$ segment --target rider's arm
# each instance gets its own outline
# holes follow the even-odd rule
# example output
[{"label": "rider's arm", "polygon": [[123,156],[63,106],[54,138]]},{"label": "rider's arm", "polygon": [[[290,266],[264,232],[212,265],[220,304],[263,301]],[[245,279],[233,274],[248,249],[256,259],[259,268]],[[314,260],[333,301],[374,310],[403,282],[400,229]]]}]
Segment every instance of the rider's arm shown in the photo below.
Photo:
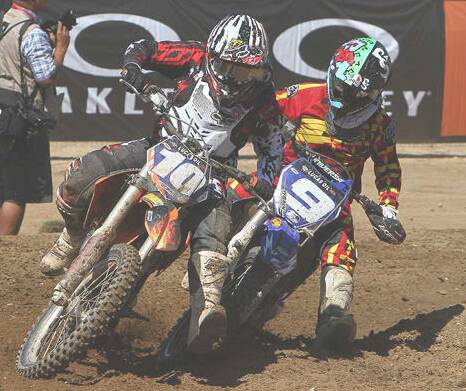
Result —
[{"label": "rider's arm", "polygon": [[374,162],[374,169],[376,178],[375,182],[379,195],[379,204],[385,205],[398,209],[398,198],[401,187],[401,169],[396,150],[395,131],[395,127],[391,119],[385,113],[381,113],[376,119],[374,126],[378,128],[373,133],[371,157]]},{"label": "rider's arm", "polygon": [[143,39],[138,41],[131,43],[126,50],[124,55],[123,66],[129,63],[135,63],[144,69],[157,71],[171,78],[177,78],[188,73],[191,67],[199,65],[205,55],[205,44],[197,41],[188,41],[184,42],[178,41],[164,41],[158,42],[153,40]]},{"label": "rider's arm", "polygon": [[286,119],[281,116],[279,108],[275,99],[275,95],[273,91],[273,86],[271,85],[264,92],[263,97],[268,95],[269,99],[263,99],[265,103],[260,106],[257,111],[259,121],[255,131],[252,136],[252,141],[256,155],[258,156],[257,165],[257,174],[258,178],[267,180],[271,184],[280,171],[282,154],[284,147],[284,143],[283,136],[281,132],[281,126]]},{"label": "rider's arm", "polygon": [[257,175],[259,179],[263,179],[272,184],[275,177],[279,172],[281,164],[281,159],[283,148],[284,148],[283,139],[279,129],[269,129],[267,136],[253,136],[252,140],[255,152],[258,156],[257,165]]}]

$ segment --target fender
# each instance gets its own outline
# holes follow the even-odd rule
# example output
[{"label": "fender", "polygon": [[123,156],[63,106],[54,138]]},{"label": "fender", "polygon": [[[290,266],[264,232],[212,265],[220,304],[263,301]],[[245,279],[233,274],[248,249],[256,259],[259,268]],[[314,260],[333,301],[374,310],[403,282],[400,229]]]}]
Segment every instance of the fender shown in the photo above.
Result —
[{"label": "fender", "polygon": [[179,215],[179,208],[176,208],[173,203],[168,201],[158,192],[149,193],[141,198],[141,202],[143,202],[151,208],[146,211],[145,218],[145,227],[148,234],[154,243],[156,249],[160,251],[174,251],[179,248],[182,240],[181,227],[181,223]]},{"label": "fender", "polygon": [[[83,226],[86,231],[90,228],[91,224],[97,219],[104,219],[111,211],[119,199],[121,195],[119,190],[124,188],[129,176],[140,170],[126,170],[117,172],[111,175],[100,178],[96,181],[92,198],[90,204],[86,213],[86,217]],[[143,223],[145,208],[142,204],[137,204],[127,218],[124,225],[119,227],[115,243],[125,242],[130,243],[144,233],[144,225]]]},{"label": "fender", "polygon": [[293,270],[296,267],[300,236],[297,230],[291,226],[286,220],[276,217],[275,219],[269,220],[265,223],[265,233],[262,237],[259,257],[266,263],[270,265],[273,269],[283,275],[287,274]]}]

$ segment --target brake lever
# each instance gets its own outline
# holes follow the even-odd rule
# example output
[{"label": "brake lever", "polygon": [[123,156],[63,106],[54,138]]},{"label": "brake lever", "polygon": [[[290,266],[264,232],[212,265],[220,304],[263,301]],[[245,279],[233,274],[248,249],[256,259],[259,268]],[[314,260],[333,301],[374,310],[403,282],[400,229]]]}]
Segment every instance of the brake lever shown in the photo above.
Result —
[{"label": "brake lever", "polygon": [[158,114],[164,116],[165,123],[163,125],[169,134],[181,138],[181,136],[171,122],[168,114],[166,108],[167,99],[163,94],[161,89],[154,85],[147,84],[143,91],[144,92],[139,92],[135,87],[123,79],[119,79],[119,83],[123,85],[137,96],[142,102],[147,103],[151,103],[154,111]]},{"label": "brake lever", "polygon": [[158,114],[164,114],[166,111],[166,107],[167,100],[163,93],[161,89],[154,85],[148,84],[145,86],[142,92],[138,91],[135,87],[123,79],[119,79],[119,83],[125,86],[129,90],[133,93],[144,103],[151,103],[154,111]]},{"label": "brake lever", "polygon": [[140,99],[145,103],[149,103],[150,99],[145,95],[137,90],[134,86],[123,79],[119,79],[119,83],[125,86],[129,91],[130,92],[134,93]]}]

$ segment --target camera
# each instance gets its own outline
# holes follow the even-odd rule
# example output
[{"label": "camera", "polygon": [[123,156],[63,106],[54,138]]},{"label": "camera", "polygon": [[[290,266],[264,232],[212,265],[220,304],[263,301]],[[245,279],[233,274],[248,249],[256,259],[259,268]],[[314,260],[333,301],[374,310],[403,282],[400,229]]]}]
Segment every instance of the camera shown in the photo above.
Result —
[{"label": "camera", "polygon": [[41,28],[46,31],[50,31],[54,33],[56,33],[59,21],[70,30],[77,24],[76,18],[74,14],[73,10],[70,9],[63,13],[58,19],[54,20],[47,20],[43,21],[40,25]]}]

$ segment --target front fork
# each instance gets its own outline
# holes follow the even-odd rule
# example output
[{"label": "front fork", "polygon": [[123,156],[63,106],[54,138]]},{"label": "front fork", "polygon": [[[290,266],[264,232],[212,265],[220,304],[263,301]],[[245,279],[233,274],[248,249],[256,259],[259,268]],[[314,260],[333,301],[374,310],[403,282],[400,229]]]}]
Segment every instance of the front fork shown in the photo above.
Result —
[{"label": "front fork", "polygon": [[255,234],[262,226],[269,217],[269,213],[259,208],[255,214],[252,217],[245,225],[230,241],[228,245],[228,252],[227,257],[229,261],[229,268],[231,272],[235,267],[240,258],[244,253],[247,247],[251,241]]},{"label": "front fork", "polygon": [[[112,244],[116,237],[118,227],[124,222],[128,214],[132,208],[146,191],[144,184],[148,174],[148,164],[146,163],[140,171],[134,184],[130,184],[128,188],[107,217],[102,225],[94,232],[85,245],[78,256],[74,261],[67,274],[56,286],[51,300],[58,305],[64,305],[68,299],[70,295],[77,287],[84,277],[102,257]],[[154,249],[150,238],[148,237],[139,250],[139,254],[142,260],[153,254]]]}]

